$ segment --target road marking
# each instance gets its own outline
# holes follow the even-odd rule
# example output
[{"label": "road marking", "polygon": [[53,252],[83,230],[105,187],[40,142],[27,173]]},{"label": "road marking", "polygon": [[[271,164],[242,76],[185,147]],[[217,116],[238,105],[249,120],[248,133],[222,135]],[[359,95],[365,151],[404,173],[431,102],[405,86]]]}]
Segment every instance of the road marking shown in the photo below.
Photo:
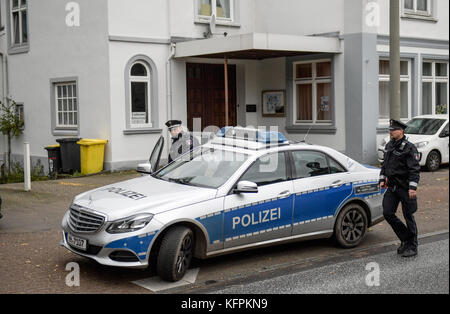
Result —
[{"label": "road marking", "polygon": [[151,291],[156,292],[162,291],[174,288],[181,287],[193,284],[196,282],[197,276],[199,272],[200,268],[194,268],[196,269],[191,269],[187,271],[185,275],[180,281],[176,282],[167,282],[163,280],[158,276],[156,276],[145,279],[134,281],[132,283]]}]

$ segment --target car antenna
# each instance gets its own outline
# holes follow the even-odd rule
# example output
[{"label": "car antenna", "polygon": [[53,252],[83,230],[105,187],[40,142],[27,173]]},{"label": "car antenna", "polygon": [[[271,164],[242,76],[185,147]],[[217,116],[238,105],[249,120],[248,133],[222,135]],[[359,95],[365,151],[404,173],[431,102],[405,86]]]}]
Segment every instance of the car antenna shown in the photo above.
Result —
[{"label": "car antenna", "polygon": [[[323,112],[328,112],[329,110],[328,100],[328,96],[323,96],[321,100],[322,101],[320,107],[320,108],[317,114],[316,121],[318,118],[320,113]],[[301,142],[303,143],[307,143],[306,140],[313,126],[313,124],[311,124],[304,138]]]}]

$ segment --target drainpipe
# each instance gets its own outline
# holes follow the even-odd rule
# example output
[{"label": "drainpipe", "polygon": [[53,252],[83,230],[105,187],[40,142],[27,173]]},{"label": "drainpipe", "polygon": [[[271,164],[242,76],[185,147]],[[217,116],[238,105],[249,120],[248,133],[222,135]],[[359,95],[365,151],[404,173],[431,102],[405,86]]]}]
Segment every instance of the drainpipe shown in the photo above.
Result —
[{"label": "drainpipe", "polygon": [[[2,60],[2,74],[1,72],[2,78],[2,103],[7,104],[9,100],[9,96],[8,98],[9,92],[8,71],[7,55],[1,52],[0,51],[0,56]],[[8,152],[4,151],[6,152],[2,152],[4,162],[6,165],[6,153]]]},{"label": "drainpipe", "polygon": [[[175,55],[175,50],[176,46],[175,43],[170,43],[170,53],[168,58],[166,62],[166,121],[170,121],[173,117],[172,91],[172,61]],[[167,137],[167,143],[166,148],[168,155],[170,151],[170,135],[167,131],[166,139]]]}]

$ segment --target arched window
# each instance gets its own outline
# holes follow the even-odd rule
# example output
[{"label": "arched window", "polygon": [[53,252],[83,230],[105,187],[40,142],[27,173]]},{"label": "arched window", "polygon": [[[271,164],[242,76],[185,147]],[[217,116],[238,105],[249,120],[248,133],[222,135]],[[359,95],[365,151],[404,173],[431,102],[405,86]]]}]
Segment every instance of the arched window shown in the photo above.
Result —
[{"label": "arched window", "polygon": [[130,102],[129,111],[130,117],[129,124],[131,128],[152,127],[151,112],[152,103],[151,102],[152,97],[151,92],[152,88],[151,86],[152,82],[150,66],[144,61],[138,60],[131,64],[129,75],[129,92]]}]

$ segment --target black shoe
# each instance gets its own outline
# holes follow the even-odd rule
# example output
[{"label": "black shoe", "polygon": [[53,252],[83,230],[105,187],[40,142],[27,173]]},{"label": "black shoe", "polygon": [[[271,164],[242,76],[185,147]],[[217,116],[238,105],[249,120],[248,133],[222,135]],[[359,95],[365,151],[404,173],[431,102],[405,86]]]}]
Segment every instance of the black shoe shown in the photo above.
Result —
[{"label": "black shoe", "polygon": [[398,247],[397,252],[400,256],[401,255],[406,251],[407,247],[407,243],[405,242],[401,242],[401,244],[399,248]]},{"label": "black shoe", "polygon": [[405,257],[412,257],[417,255],[417,250],[415,249],[407,248],[403,254],[400,256]]}]

